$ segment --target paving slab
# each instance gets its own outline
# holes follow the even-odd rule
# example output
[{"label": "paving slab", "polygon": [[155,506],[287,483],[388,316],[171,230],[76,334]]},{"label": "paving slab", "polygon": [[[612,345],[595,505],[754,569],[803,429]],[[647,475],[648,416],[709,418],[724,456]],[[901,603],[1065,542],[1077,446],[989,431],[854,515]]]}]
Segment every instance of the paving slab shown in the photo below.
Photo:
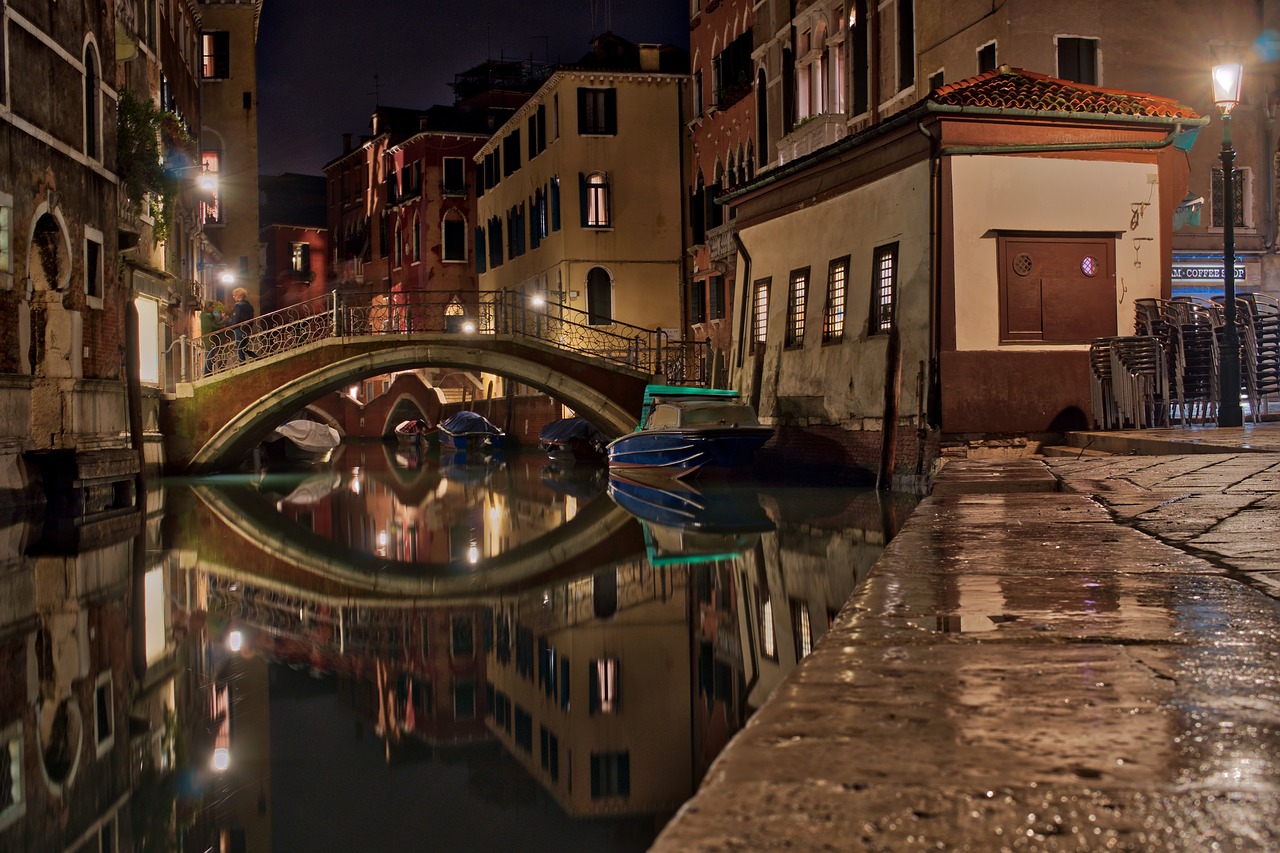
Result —
[{"label": "paving slab", "polygon": [[[1280,515],[1264,473],[1278,461],[1259,454],[1257,464],[1186,458],[1158,462],[1052,459],[1046,467],[1068,492],[1021,492],[1035,474],[1024,467],[1007,468],[1018,492],[999,493],[999,475],[983,477],[974,464],[942,473],[965,481],[922,502],[810,656],[781,685],[716,761],[697,794],[658,836],[653,851],[888,850],[1280,850],[1280,605],[1269,589],[1280,590],[1280,566],[1256,558],[1280,548],[1280,525],[1248,518]],[[1147,530],[1195,542],[1197,547],[1173,547]],[[1233,485],[1253,480],[1265,488],[1233,495]],[[1121,478],[1125,488],[1093,489]]]}]

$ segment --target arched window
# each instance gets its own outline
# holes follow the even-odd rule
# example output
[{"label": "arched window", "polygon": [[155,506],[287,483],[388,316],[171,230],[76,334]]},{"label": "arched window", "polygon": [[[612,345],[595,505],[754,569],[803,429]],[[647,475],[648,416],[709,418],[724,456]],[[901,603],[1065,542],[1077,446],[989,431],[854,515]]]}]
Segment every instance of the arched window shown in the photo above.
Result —
[{"label": "arched window", "polygon": [[419,217],[415,215],[413,222],[412,253],[411,260],[416,262],[422,260],[421,247],[421,230]]},{"label": "arched window", "polygon": [[84,154],[97,160],[100,156],[99,150],[100,120],[99,78],[96,53],[92,44],[85,47],[84,64]]},{"label": "arched window", "polygon": [[[467,258],[465,238],[466,223],[460,211],[452,210],[445,213],[442,223],[443,260],[447,262],[465,262]],[[482,253],[482,249],[477,251]]]},{"label": "arched window", "polygon": [[608,325],[612,323],[612,281],[608,271],[601,267],[593,267],[587,274],[588,322],[592,325]]},{"label": "arched window", "polygon": [[606,228],[611,226],[610,190],[608,177],[603,171],[580,175],[581,226],[591,228]]}]

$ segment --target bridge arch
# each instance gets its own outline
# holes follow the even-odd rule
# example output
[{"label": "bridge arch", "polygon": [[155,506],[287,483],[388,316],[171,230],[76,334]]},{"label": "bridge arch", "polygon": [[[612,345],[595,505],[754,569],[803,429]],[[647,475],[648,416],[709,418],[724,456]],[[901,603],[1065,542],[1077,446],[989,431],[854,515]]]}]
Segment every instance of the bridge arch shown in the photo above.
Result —
[{"label": "bridge arch", "polygon": [[[277,381],[265,386],[260,395],[251,388],[248,393],[257,399],[236,401],[239,408],[224,424],[210,424],[204,435],[192,434],[194,450],[185,467],[192,472],[217,471],[239,462],[279,422],[321,396],[365,377],[428,366],[461,368],[498,374],[551,395],[582,414],[606,435],[621,435],[635,427],[646,376],[620,373],[615,366],[609,371],[614,388],[601,387],[598,363],[549,348],[491,340],[482,345],[474,339],[462,339],[442,334],[426,340],[385,340],[353,346],[350,339],[332,339],[274,359]],[[198,384],[232,387],[239,370]],[[317,350],[326,350],[335,357],[331,359],[316,359]],[[307,366],[288,370],[290,360]],[[245,370],[264,370],[267,364]]]}]

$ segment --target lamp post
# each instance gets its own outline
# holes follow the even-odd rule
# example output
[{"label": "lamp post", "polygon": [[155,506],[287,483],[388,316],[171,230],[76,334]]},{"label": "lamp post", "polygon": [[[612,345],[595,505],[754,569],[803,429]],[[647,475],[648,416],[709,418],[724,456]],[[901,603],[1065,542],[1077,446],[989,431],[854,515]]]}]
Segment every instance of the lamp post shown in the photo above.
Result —
[{"label": "lamp post", "polygon": [[1244,66],[1237,64],[1222,64],[1214,67],[1212,72],[1214,100],[1221,112],[1223,120],[1223,136],[1221,154],[1223,181],[1223,216],[1224,326],[1220,359],[1220,399],[1217,423],[1220,427],[1241,426],[1243,422],[1240,394],[1241,383],[1240,346],[1236,322],[1235,263],[1234,229],[1235,203],[1233,163],[1235,155],[1230,136],[1231,111],[1239,103]]}]

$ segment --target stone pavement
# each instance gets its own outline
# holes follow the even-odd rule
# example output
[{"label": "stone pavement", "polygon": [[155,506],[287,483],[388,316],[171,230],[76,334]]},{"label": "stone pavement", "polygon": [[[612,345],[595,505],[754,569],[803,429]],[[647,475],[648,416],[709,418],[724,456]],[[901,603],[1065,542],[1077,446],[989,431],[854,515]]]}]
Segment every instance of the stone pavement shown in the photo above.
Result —
[{"label": "stone pavement", "polygon": [[1225,429],[1212,437],[1215,449],[1244,451],[1158,457],[1124,456],[950,464],[824,638],[723,752],[696,795],[657,838],[653,851],[882,850],[1280,850],[1280,568],[1274,558],[1280,547],[1280,452],[1280,429],[1253,428],[1228,443]]}]

